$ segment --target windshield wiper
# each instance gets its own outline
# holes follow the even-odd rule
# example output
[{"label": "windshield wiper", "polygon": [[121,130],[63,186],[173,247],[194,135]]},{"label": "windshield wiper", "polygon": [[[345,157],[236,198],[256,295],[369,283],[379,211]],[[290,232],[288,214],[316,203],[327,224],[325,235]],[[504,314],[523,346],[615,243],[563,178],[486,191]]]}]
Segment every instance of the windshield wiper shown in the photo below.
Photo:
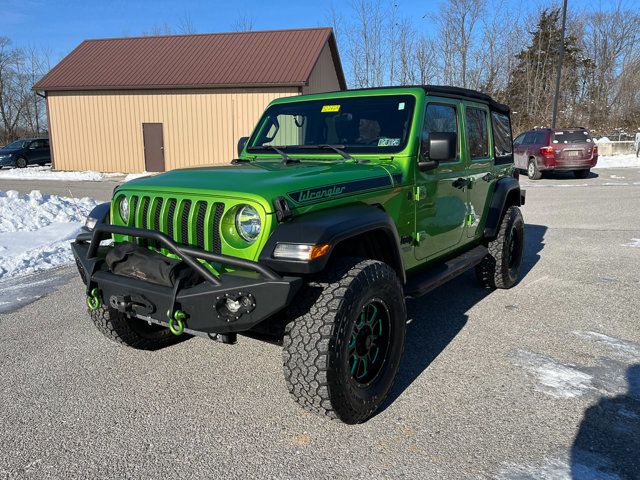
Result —
[{"label": "windshield wiper", "polygon": [[343,145],[320,144],[318,145],[302,145],[296,146],[296,148],[307,149],[333,150],[344,158],[344,159],[349,160],[354,159],[350,154],[343,150],[347,146]]},{"label": "windshield wiper", "polygon": [[261,145],[259,146],[254,146],[250,149],[263,150],[273,150],[282,157],[282,163],[286,164],[293,163],[299,163],[301,160],[292,158],[282,150],[287,147],[285,146]]}]

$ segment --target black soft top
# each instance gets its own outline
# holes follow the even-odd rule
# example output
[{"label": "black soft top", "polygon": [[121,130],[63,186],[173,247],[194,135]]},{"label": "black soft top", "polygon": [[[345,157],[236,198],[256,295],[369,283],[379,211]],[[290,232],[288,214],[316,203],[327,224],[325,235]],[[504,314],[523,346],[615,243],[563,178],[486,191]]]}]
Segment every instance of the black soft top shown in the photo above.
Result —
[{"label": "black soft top", "polygon": [[510,107],[504,104],[498,102],[488,95],[475,90],[451,86],[431,85],[403,85],[401,86],[389,86],[352,89],[347,91],[372,90],[382,90],[392,88],[422,88],[427,95],[443,96],[461,99],[470,99],[489,104],[490,109],[506,114],[510,114]]},{"label": "black soft top", "polygon": [[427,95],[436,95],[447,96],[457,98],[469,98],[483,102],[488,104],[492,110],[495,110],[502,113],[509,114],[510,112],[510,107],[504,104],[498,102],[488,95],[475,90],[449,86],[426,85],[421,86],[425,91]]}]

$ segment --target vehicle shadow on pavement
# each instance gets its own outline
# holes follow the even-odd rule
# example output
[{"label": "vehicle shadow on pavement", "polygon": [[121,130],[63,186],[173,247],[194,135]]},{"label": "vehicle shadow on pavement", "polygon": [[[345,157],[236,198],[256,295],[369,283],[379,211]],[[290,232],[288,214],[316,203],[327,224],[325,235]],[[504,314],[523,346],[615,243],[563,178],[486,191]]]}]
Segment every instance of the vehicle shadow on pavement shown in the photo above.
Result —
[{"label": "vehicle shadow on pavement", "polygon": [[548,227],[543,225],[531,224],[525,224],[525,249],[520,272],[520,283],[522,281],[540,259],[540,253],[545,246],[544,239]]},{"label": "vehicle shadow on pavement", "polygon": [[618,478],[627,479],[640,478],[640,364],[634,364],[627,369],[628,390],[626,394],[610,397],[602,397],[599,402],[586,410],[571,451],[571,475],[574,480],[581,480],[595,478]]},{"label": "vehicle shadow on pavement", "polygon": [[590,171],[586,178],[578,178],[570,171],[565,172],[563,171],[545,171],[543,177],[543,178],[547,179],[564,180],[576,180],[594,179],[599,177],[599,174],[593,171]]},{"label": "vehicle shadow on pavement", "polygon": [[[418,299],[407,302],[408,318],[404,355],[402,359],[395,383],[379,413],[387,409],[429,366],[446,348],[464,327],[469,319],[467,312],[476,304],[492,293],[492,291],[481,287],[476,280],[474,272],[469,271],[445,285]],[[544,247],[544,237],[547,226],[527,224],[525,228],[525,249],[520,276],[522,281],[540,259],[539,253]]]}]

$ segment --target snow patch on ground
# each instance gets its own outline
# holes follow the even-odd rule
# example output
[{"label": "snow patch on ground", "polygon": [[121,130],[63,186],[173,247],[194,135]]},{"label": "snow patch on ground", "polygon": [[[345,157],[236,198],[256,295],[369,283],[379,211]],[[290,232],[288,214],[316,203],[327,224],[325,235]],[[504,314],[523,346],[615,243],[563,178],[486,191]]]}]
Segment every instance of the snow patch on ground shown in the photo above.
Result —
[{"label": "snow patch on ground", "polygon": [[640,344],[635,342],[619,339],[600,333],[592,331],[574,331],[573,333],[581,338],[595,342],[616,352],[624,356],[628,356],[632,359],[636,359],[640,358]]},{"label": "snow patch on ground", "polygon": [[625,247],[640,248],[640,239],[636,238],[632,238],[630,242],[622,245],[623,246]]},{"label": "snow patch on ground", "polygon": [[51,195],[44,195],[38,191],[32,191],[29,195],[20,196],[17,191],[0,192],[0,280],[32,273],[70,263],[73,261],[69,243],[76,236],[89,212],[99,203],[95,200],[88,198],[77,199]]},{"label": "snow patch on ground", "polygon": [[512,354],[516,364],[526,369],[536,377],[538,382],[538,388],[543,392],[557,398],[571,398],[578,397],[593,389],[592,380],[592,376],[573,367],[561,364],[548,357],[527,351],[523,350],[517,350]]},{"label": "snow patch on ground", "polygon": [[621,480],[620,476],[613,472],[614,467],[608,459],[596,454],[575,449],[570,462],[559,458],[546,459],[539,465],[523,465],[509,464],[502,468],[496,477],[501,480]]},{"label": "snow patch on ground", "polygon": [[51,293],[55,287],[65,284],[77,276],[77,272],[67,268],[61,267],[62,271],[58,268],[43,272],[38,272],[34,274],[22,275],[4,280],[0,280],[0,314],[5,313],[9,313],[18,309]]},{"label": "snow patch on ground", "polygon": [[136,179],[154,175],[157,173],[153,172],[145,172],[147,171],[140,173],[132,173],[127,175],[124,179],[125,182]]},{"label": "snow patch on ground", "polygon": [[595,169],[604,168],[635,168],[640,167],[640,158],[636,157],[635,154],[624,154],[626,155],[599,156]]},{"label": "snow patch on ground", "polygon": [[0,170],[0,179],[33,180],[52,180],[75,181],[100,181],[114,177],[120,177],[124,175],[120,173],[103,173],[92,171],[84,171],[80,172],[68,171],[53,171],[50,166],[36,166],[38,167],[16,168],[8,170],[4,169]]}]

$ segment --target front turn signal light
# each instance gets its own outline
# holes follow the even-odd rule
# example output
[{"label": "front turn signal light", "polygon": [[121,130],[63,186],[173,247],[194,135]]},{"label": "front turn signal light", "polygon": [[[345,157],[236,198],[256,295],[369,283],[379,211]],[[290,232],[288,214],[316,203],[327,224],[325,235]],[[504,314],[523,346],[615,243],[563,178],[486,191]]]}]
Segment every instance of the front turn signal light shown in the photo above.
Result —
[{"label": "front turn signal light", "polygon": [[273,256],[275,258],[303,261],[311,261],[326,255],[330,250],[330,244],[311,245],[305,244],[282,243],[278,243],[274,249]]}]

